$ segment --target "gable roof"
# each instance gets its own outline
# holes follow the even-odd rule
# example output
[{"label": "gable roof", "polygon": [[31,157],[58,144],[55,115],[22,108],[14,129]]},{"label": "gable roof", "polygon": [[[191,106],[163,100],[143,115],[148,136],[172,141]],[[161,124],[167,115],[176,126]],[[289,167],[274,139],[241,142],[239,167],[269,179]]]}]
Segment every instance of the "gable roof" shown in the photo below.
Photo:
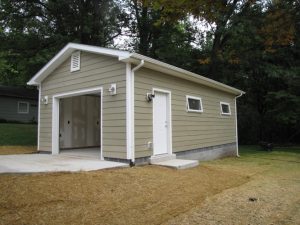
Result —
[{"label": "gable roof", "polygon": [[75,51],[82,51],[114,57],[118,57],[119,61],[125,62],[129,62],[135,64],[139,64],[141,60],[144,60],[144,67],[168,74],[177,77],[188,80],[221,90],[236,95],[243,94],[244,92],[240,90],[208,78],[202,76],[183,69],[177,67],[145,56],[137,53],[131,53],[131,52],[112,49],[80,44],[73,43],[69,43],[48,62],[27,84],[30,85],[38,85],[52,72],[63,62]]},{"label": "gable roof", "polygon": [[26,99],[30,99],[37,100],[38,98],[38,91],[36,90],[29,89],[21,87],[12,86],[8,86],[0,85],[0,96],[13,97]]}]

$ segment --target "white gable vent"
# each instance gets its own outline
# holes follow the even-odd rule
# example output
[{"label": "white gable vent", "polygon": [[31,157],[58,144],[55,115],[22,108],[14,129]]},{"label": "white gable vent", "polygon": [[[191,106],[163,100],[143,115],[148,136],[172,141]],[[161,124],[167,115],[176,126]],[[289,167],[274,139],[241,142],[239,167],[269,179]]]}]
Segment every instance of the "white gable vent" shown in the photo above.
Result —
[{"label": "white gable vent", "polygon": [[80,51],[76,51],[78,52],[74,52],[71,57],[71,66],[70,71],[72,72],[80,70]]}]

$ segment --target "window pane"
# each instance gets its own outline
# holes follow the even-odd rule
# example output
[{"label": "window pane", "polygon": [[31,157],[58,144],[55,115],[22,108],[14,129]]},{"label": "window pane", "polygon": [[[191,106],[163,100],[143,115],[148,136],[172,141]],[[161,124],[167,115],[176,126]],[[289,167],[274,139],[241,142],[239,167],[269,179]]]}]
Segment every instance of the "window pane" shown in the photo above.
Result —
[{"label": "window pane", "polygon": [[229,109],[229,105],[223,104],[221,104],[222,109],[222,113],[230,113]]},{"label": "window pane", "polygon": [[201,106],[200,101],[201,100],[195,99],[188,98],[189,109],[194,110],[201,110]]}]

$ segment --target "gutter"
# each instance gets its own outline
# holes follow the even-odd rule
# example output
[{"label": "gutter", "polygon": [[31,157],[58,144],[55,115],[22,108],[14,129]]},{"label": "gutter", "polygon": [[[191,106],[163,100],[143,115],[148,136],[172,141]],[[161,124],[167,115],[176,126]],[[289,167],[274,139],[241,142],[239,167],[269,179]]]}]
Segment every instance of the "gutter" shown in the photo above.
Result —
[{"label": "gutter", "polygon": [[131,129],[129,129],[131,133],[130,152],[130,166],[134,166],[135,164],[135,126],[134,119],[135,121],[134,108],[134,93],[135,95],[134,88],[134,78],[135,72],[141,68],[144,64],[145,63],[144,60],[141,60],[139,64],[131,70],[131,75],[130,73],[131,80],[130,78],[131,84],[130,93],[131,103],[129,112],[130,114],[130,121],[129,125]]},{"label": "gutter", "polygon": [[239,157],[240,157],[239,153],[238,138],[238,128],[237,113],[237,106],[236,101],[237,103],[237,98],[241,97],[244,93],[245,95],[245,92],[241,92],[240,95],[236,96],[235,99],[235,113],[236,129],[236,156]]}]

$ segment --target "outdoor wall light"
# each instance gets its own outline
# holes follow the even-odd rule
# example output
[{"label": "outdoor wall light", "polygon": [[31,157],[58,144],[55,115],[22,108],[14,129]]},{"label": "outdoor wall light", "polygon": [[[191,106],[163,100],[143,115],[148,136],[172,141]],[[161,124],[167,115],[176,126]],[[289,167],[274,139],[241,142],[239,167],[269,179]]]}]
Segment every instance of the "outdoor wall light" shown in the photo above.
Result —
[{"label": "outdoor wall light", "polygon": [[44,105],[47,105],[48,103],[48,96],[44,96],[41,100]]},{"label": "outdoor wall light", "polygon": [[155,95],[151,93],[147,93],[146,98],[147,102],[151,102],[155,96]]},{"label": "outdoor wall light", "polygon": [[115,84],[111,84],[108,90],[111,96],[112,95],[116,95],[117,93],[116,88],[116,84],[114,83]]}]

